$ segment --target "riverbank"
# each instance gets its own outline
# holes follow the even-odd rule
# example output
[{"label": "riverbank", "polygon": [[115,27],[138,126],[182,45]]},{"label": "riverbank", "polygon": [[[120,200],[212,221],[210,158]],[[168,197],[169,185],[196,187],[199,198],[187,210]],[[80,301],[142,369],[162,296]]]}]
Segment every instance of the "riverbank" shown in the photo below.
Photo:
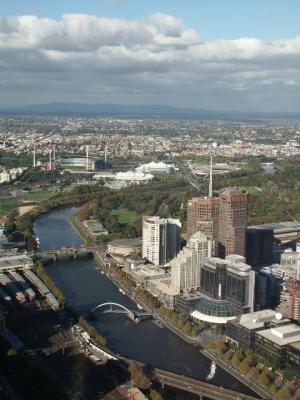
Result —
[{"label": "riverbank", "polygon": [[198,336],[192,337],[184,333],[168,320],[161,317],[159,313],[152,309],[139,298],[134,295],[125,287],[113,277],[100,254],[101,253],[95,252],[95,256],[94,258],[100,270],[102,270],[110,281],[125,293],[136,305],[140,305],[147,311],[152,313],[153,318],[176,335],[182,340],[186,342],[187,344],[199,347],[199,351],[206,357],[212,361],[217,363],[220,367],[228,371],[229,370],[232,375],[242,383],[249,387],[254,392],[263,398],[273,400],[277,399],[263,388],[224,362],[217,354],[213,353],[202,338]]},{"label": "riverbank", "polygon": [[[202,381],[208,376],[211,366],[211,361],[199,352],[199,348],[189,344],[169,329],[163,329],[160,322],[155,323],[148,319],[139,324],[131,324],[125,315],[119,315],[107,313],[99,313],[91,324],[108,339],[108,345],[114,354],[121,355],[127,359],[137,360],[141,363],[189,377]],[[47,264],[47,272],[66,296],[66,302],[71,305],[78,315],[88,315],[91,309],[102,303],[109,302],[120,304],[135,312],[140,310],[134,305],[142,303],[138,299],[134,303],[129,297],[124,295],[112,281],[99,272],[99,266],[92,260],[71,261],[63,259],[56,262]],[[70,225],[69,220],[78,209],[63,207],[44,215],[35,220],[34,227],[35,232],[40,239],[40,250],[51,250],[52,248],[81,246],[82,242],[78,235]],[[217,368],[215,376],[212,380],[213,384],[242,393],[254,395],[252,391],[222,368]],[[105,261],[108,262],[105,252],[100,249]]]},{"label": "riverbank", "polygon": [[88,237],[84,232],[81,227],[77,217],[74,213],[69,220],[69,222],[72,227],[79,236],[84,243],[85,244],[87,244],[89,242],[89,238]]}]

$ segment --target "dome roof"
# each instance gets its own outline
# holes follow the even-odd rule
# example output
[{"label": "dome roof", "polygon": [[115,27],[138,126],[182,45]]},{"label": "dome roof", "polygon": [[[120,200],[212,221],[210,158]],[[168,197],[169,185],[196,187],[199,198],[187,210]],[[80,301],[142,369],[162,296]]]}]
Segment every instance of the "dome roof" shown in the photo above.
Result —
[{"label": "dome roof", "polygon": [[197,304],[196,309],[200,312],[207,315],[219,317],[226,317],[235,316],[236,314],[235,310],[229,302],[225,301],[210,300],[205,298],[201,298]]}]

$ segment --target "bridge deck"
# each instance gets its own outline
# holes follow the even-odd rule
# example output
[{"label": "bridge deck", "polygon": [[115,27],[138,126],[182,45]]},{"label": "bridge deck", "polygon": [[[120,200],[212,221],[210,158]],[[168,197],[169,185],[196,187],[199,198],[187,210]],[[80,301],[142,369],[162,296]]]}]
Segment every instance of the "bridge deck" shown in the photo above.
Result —
[{"label": "bridge deck", "polygon": [[259,398],[243,394],[227,389],[200,381],[187,377],[183,376],[170,372],[158,369],[155,369],[155,374],[158,380],[163,384],[183,390],[200,395],[215,400],[256,400]]}]

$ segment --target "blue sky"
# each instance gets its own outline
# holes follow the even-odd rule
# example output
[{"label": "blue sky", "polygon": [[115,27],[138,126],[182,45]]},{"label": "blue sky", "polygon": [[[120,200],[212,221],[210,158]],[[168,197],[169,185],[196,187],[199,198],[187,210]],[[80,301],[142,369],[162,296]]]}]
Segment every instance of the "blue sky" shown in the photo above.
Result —
[{"label": "blue sky", "polygon": [[87,13],[112,18],[140,19],[152,13],[160,12],[177,16],[183,19],[186,24],[195,30],[203,37],[208,40],[220,38],[231,39],[246,36],[268,39],[290,38],[299,34],[300,0],[294,0],[114,0],[4,0],[0,0],[0,16],[23,15],[28,14],[59,19],[63,13]]}]

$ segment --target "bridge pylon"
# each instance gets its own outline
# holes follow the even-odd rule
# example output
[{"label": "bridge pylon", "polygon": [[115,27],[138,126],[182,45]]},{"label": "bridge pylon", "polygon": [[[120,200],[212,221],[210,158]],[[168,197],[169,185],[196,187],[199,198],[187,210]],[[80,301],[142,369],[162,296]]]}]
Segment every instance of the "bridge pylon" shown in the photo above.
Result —
[{"label": "bridge pylon", "polygon": [[78,257],[78,254],[77,249],[73,249],[72,256],[75,261]]}]

